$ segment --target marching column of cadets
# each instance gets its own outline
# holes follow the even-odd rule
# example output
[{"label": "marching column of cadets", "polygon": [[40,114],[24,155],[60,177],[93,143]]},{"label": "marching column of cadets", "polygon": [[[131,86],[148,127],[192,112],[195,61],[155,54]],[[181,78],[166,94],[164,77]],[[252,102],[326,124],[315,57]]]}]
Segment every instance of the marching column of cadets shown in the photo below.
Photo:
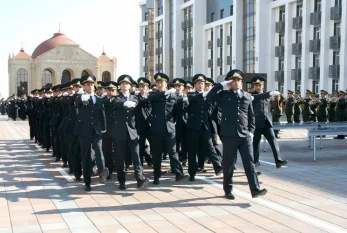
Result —
[{"label": "marching column of cadets", "polygon": [[[138,189],[144,187],[149,181],[143,173],[144,160],[148,167],[153,167],[154,185],[159,185],[161,176],[164,172],[161,167],[163,158],[168,157],[170,161],[170,170],[175,176],[176,183],[188,179],[193,183],[197,172],[206,172],[204,165],[207,161],[212,163],[216,175],[223,173],[223,185],[226,199],[234,199],[232,192],[232,178],[238,150],[239,151],[249,184],[252,197],[264,196],[267,191],[260,188],[258,178],[261,173],[255,170],[259,165],[259,139],[261,134],[265,135],[274,147],[274,157],[278,169],[288,162],[281,159],[271,123],[268,118],[267,108],[271,96],[278,98],[279,93],[275,91],[264,93],[262,87],[251,93],[243,92],[242,87],[244,74],[239,70],[231,70],[226,76],[223,82],[216,84],[209,78],[202,74],[195,75],[191,82],[176,78],[170,84],[168,75],[161,73],[154,74],[155,83],[151,85],[148,79],[140,78],[136,82],[128,75],[121,75],[116,82],[110,81],[105,83],[97,82],[95,76],[88,74],[64,84],[32,91],[25,104],[30,126],[30,138],[48,151],[52,148],[56,162],[61,161],[70,174],[74,175],[76,181],[84,180],[86,192],[91,190],[91,177],[93,173],[98,174],[100,183],[112,178],[113,173],[117,174],[120,190],[126,190],[126,171],[133,166]],[[252,82],[263,87],[265,79],[261,77],[254,77]],[[219,149],[219,140],[224,144],[223,153]],[[188,176],[184,172],[184,166],[188,166]],[[254,161],[254,149],[258,160]]]}]

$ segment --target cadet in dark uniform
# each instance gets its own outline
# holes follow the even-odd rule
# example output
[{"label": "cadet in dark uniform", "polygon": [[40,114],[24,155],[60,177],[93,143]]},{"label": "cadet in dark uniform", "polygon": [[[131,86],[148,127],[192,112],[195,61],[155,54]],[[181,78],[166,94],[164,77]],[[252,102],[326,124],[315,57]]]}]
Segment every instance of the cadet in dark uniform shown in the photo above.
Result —
[{"label": "cadet in dark uniform", "polygon": [[97,81],[97,85],[95,86],[97,90],[97,95],[100,97],[104,97],[106,95],[104,85],[105,87],[105,83],[101,81]]},{"label": "cadet in dark uniform", "polygon": [[295,123],[299,123],[301,122],[300,118],[302,111],[301,106],[302,102],[302,98],[300,96],[300,91],[298,90],[296,90],[294,94],[294,97],[296,101],[294,105],[294,121]]},{"label": "cadet in dark uniform", "polygon": [[327,94],[328,94],[325,90],[321,90],[320,93],[321,97],[318,101],[317,114],[317,118],[318,122],[327,122],[328,120],[328,105]]},{"label": "cadet in dark uniform", "polygon": [[187,96],[189,92],[190,93],[191,93],[193,89],[193,83],[189,81],[186,81],[185,88],[184,87],[184,92]]},{"label": "cadet in dark uniform", "polygon": [[45,91],[46,94],[44,98],[43,99],[43,111],[42,115],[43,125],[43,131],[44,137],[43,135],[44,143],[43,147],[46,148],[46,152],[49,152],[49,150],[51,146],[51,130],[50,121],[52,116],[51,115],[51,111],[50,106],[51,96],[53,92],[51,88],[46,88]]},{"label": "cadet in dark uniform", "polygon": [[23,95],[22,95],[18,102],[18,115],[20,119],[24,121],[24,119],[25,121],[27,117],[26,113],[27,115],[27,99],[25,94]]},{"label": "cadet in dark uniform", "polygon": [[221,137],[223,145],[223,188],[225,193],[225,197],[229,199],[235,199],[232,193],[233,186],[232,181],[234,169],[233,168],[238,151],[240,152],[245,172],[248,180],[251,193],[253,198],[260,196],[265,195],[267,191],[266,189],[260,189],[258,178],[256,173],[252,155],[252,139],[255,126],[255,122],[252,104],[252,100],[250,95],[242,90],[243,73],[239,70],[231,70],[226,76],[223,82],[214,86],[207,96],[207,100],[218,102],[222,112],[221,131]]},{"label": "cadet in dark uniform", "polygon": [[[270,110],[272,114],[272,123],[279,123],[283,112],[283,103],[284,99],[283,95],[278,95],[280,96],[274,96],[270,101]],[[277,138],[279,138],[279,130],[274,130],[275,136]]]},{"label": "cadet in dark uniform", "polygon": [[[339,94],[339,99],[336,103],[335,110],[335,121],[338,122],[346,122],[347,120],[347,116],[346,118],[347,112],[346,113],[347,105],[347,101],[345,98],[346,94],[344,91],[340,91]],[[338,136],[333,139],[345,139],[345,135],[338,135]]]},{"label": "cadet in dark uniform", "polygon": [[103,183],[109,174],[108,168],[105,167],[104,158],[101,147],[102,132],[106,132],[106,122],[104,108],[102,99],[94,94],[94,84],[96,80],[95,76],[87,74],[81,77],[81,83],[86,94],[76,97],[75,104],[78,110],[76,130],[76,134],[79,138],[83,165],[83,176],[85,184],[84,190],[91,191],[91,177],[92,169],[91,146],[92,145],[95,152],[95,157],[99,175],[100,182]]},{"label": "cadet in dark uniform", "polygon": [[275,137],[271,122],[269,120],[269,115],[268,108],[269,101],[270,96],[280,95],[279,91],[274,91],[263,93],[265,78],[261,77],[253,77],[252,80],[254,90],[251,94],[253,99],[252,103],[255,116],[255,128],[253,141],[254,159],[255,164],[258,166],[260,165],[259,158],[259,144],[261,139],[261,135],[264,135],[266,139],[269,143],[272,149],[275,162],[277,169],[284,165],[287,164],[287,160],[281,160],[279,146]]},{"label": "cadet in dark uniform", "polygon": [[[175,126],[176,134],[176,152],[178,153],[180,161],[182,162],[182,166],[186,166],[188,156],[187,155],[187,130],[187,109],[188,103],[185,101],[181,101],[177,104],[176,117],[176,122]],[[184,79],[179,78],[177,78],[173,80],[173,84],[176,90],[176,92],[178,99],[182,99],[187,96],[184,92],[184,87],[186,83]]]},{"label": "cadet in dark uniform", "polygon": [[286,103],[285,108],[285,112],[287,117],[287,121],[288,123],[292,123],[294,122],[294,118],[295,108],[296,100],[293,95],[293,91],[289,90],[288,91],[288,96],[285,102]]},{"label": "cadet in dark uniform", "polygon": [[148,181],[143,172],[143,168],[140,161],[139,150],[139,144],[137,131],[135,125],[135,108],[138,103],[136,96],[130,94],[131,85],[133,80],[129,75],[121,75],[118,79],[118,84],[121,89],[119,95],[115,97],[112,104],[114,108],[113,128],[112,133],[113,142],[116,148],[115,152],[116,164],[117,177],[119,182],[119,189],[124,190],[127,188],[125,187],[126,175],[124,169],[124,165],[126,153],[127,150],[130,151],[131,156],[135,173],[135,177],[137,181],[137,187],[140,188],[144,186]]},{"label": "cadet in dark uniform", "polygon": [[67,82],[66,84],[62,84],[61,87],[62,94],[56,98],[55,103],[57,103],[57,110],[59,113],[60,118],[57,118],[56,124],[57,126],[59,138],[60,153],[61,153],[63,163],[62,168],[67,168],[68,157],[66,145],[66,141],[64,137],[64,132],[63,127],[68,113],[67,112],[64,104],[65,100],[68,95],[67,89],[69,88],[69,84]]},{"label": "cadet in dark uniform", "polygon": [[137,80],[138,81],[139,91],[138,96],[137,94],[138,103],[135,110],[135,123],[138,135],[139,135],[139,148],[140,160],[143,167],[143,160],[145,159],[149,167],[153,166],[152,165],[152,157],[148,148],[146,144],[146,139],[149,143],[150,139],[150,126],[147,119],[150,115],[151,109],[148,99],[148,94],[150,83],[148,79],[142,77]]},{"label": "cadet in dark uniform", "polygon": [[310,90],[306,90],[306,98],[304,100],[302,113],[303,115],[303,122],[307,122],[311,120],[312,118],[313,112],[311,108],[312,103],[312,99],[311,96],[312,92]]},{"label": "cadet in dark uniform", "polygon": [[161,176],[161,161],[163,153],[167,152],[169,155],[172,173],[176,174],[176,181],[182,181],[185,177],[182,165],[179,161],[177,154],[175,151],[175,145],[176,139],[175,132],[176,112],[178,96],[174,93],[177,91],[173,89],[165,91],[170,78],[166,74],[160,73],[156,73],[154,76],[157,86],[158,91],[150,94],[148,98],[152,107],[151,112],[151,116],[148,120],[151,125],[151,151],[154,170],[154,179],[153,183],[157,185]]},{"label": "cadet in dark uniform", "polygon": [[333,96],[330,100],[329,103],[328,112],[329,118],[329,122],[334,122],[335,120],[335,110],[336,104],[339,98],[338,96],[339,92],[338,91],[334,91]]}]

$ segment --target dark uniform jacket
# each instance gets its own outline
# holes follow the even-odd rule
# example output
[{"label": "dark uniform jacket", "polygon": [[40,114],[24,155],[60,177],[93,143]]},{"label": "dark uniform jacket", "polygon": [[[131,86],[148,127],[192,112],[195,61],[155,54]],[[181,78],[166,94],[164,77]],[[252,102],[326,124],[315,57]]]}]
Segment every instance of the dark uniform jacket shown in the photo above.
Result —
[{"label": "dark uniform jacket", "polygon": [[346,115],[347,101],[344,99],[339,99],[336,104],[335,118],[336,117],[342,117],[342,118],[346,117]]},{"label": "dark uniform jacket", "polygon": [[294,115],[296,101],[294,97],[290,97],[292,98],[288,98],[286,103],[285,112],[288,115]]},{"label": "dark uniform jacket", "polygon": [[81,98],[82,95],[78,95],[75,100],[75,104],[78,110],[77,122],[75,130],[75,134],[82,137],[91,138],[93,137],[93,129],[95,133],[101,137],[102,131],[106,131],[106,124],[105,113],[102,99],[95,95],[96,101],[94,105],[92,99],[89,99],[87,105],[84,105]]},{"label": "dark uniform jacket", "polygon": [[144,97],[139,94],[138,93],[137,100],[138,98],[138,103],[135,110],[135,118],[136,128],[139,134],[143,132],[147,132],[150,128],[150,126],[147,120],[150,115],[151,109],[150,102],[149,104],[148,98]]},{"label": "dark uniform jacket", "polygon": [[165,97],[165,92],[161,92],[157,91],[158,92],[153,92],[149,95],[148,99],[150,102],[152,108],[151,111],[151,115],[148,120],[151,125],[151,131],[158,133],[175,133],[176,112],[177,102],[178,98],[176,94],[171,94]]},{"label": "dark uniform jacket", "polygon": [[305,98],[304,101],[302,113],[304,115],[313,115],[314,113],[312,109],[311,103],[312,99],[310,98]]},{"label": "dark uniform jacket", "polygon": [[276,99],[276,98],[270,100],[270,110],[273,116],[282,116],[282,110],[283,112],[282,107],[283,97],[281,94],[280,99]]},{"label": "dark uniform jacket", "polygon": [[112,102],[114,97],[109,98],[106,94],[106,96],[102,98],[104,106],[105,111],[106,127],[107,125],[106,133],[104,133],[108,136],[112,136],[111,135],[113,120],[114,109],[111,102]]},{"label": "dark uniform jacket", "polygon": [[235,92],[230,90],[226,91],[223,90],[223,86],[217,83],[207,95],[207,101],[213,101],[217,102],[220,107],[222,115],[221,126],[221,136],[232,137],[240,137],[245,138],[249,136],[249,133],[254,133],[255,127],[255,120],[252,103],[251,95],[247,93],[243,92],[244,96],[240,99]]},{"label": "dark uniform jacket", "polygon": [[204,100],[202,93],[196,92],[195,93],[189,94],[188,97],[189,104],[187,108],[188,119],[187,122],[187,128],[197,130],[199,130],[202,123],[207,130],[211,130],[210,122],[210,118],[209,117],[211,112],[212,106],[209,101]]},{"label": "dark uniform jacket", "polygon": [[269,125],[273,126],[270,120],[269,104],[270,92],[263,93],[253,92],[252,93],[253,99],[252,104],[255,117],[255,127],[258,128],[265,128],[266,124],[267,121]]},{"label": "dark uniform jacket", "polygon": [[322,117],[327,117],[328,115],[328,100],[325,98],[321,98],[320,101],[319,106],[318,104],[317,116]]},{"label": "dark uniform jacket", "polygon": [[[138,136],[136,127],[135,122],[135,109],[137,108],[128,108],[123,105],[127,101],[127,97],[120,93],[119,95],[115,97],[112,104],[114,109],[112,136],[112,138],[116,139],[117,140],[126,140],[127,138],[128,132],[130,137],[133,140],[137,138]],[[137,98],[133,95],[129,95],[129,101],[132,101],[138,103],[138,102]]]},{"label": "dark uniform jacket", "polygon": [[75,101],[78,95],[79,97],[80,95],[75,93],[74,95],[70,96],[66,99],[66,104],[68,112],[68,113],[64,129],[65,134],[69,135],[74,134],[76,125],[77,117],[77,110],[75,105]]},{"label": "dark uniform jacket", "polygon": [[61,104],[62,94],[61,96],[57,96],[55,99],[54,104],[55,102],[55,116],[54,127],[59,127],[63,119],[63,113],[64,115]]}]

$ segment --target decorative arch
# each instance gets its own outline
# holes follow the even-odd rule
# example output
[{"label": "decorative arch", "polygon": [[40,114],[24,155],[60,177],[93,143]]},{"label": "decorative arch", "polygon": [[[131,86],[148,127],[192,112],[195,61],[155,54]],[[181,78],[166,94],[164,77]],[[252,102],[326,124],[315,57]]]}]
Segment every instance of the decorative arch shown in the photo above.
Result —
[{"label": "decorative arch", "polygon": [[20,96],[24,94],[28,95],[28,74],[27,70],[21,68],[17,70],[17,81],[16,79],[17,87],[17,95]]},{"label": "decorative arch", "polygon": [[93,74],[93,72],[89,69],[84,69],[81,74],[81,76],[88,74]]},{"label": "decorative arch", "polygon": [[55,75],[55,74],[54,70],[50,68],[47,68],[43,70],[42,75],[41,81],[42,87],[48,88],[46,87],[51,87],[53,86],[53,82]]},{"label": "decorative arch", "polygon": [[111,81],[111,73],[108,71],[104,71],[102,74],[102,81],[105,82]]},{"label": "decorative arch", "polygon": [[65,69],[62,73],[61,84],[64,84],[70,81],[74,78],[74,73],[72,69],[66,68],[68,69]]}]

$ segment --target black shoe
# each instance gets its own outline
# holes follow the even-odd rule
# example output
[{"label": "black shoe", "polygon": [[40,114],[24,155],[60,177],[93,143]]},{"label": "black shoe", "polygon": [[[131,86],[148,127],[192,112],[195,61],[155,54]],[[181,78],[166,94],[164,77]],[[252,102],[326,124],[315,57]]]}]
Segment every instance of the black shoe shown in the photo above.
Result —
[{"label": "black shoe", "polygon": [[189,181],[194,182],[195,181],[195,177],[194,176],[190,176]]},{"label": "black shoe", "polygon": [[148,161],[147,164],[148,167],[152,167],[153,165],[151,161]]},{"label": "black shoe", "polygon": [[163,171],[162,169],[161,174],[164,175],[162,174],[167,174],[169,172],[167,171]]},{"label": "black shoe", "polygon": [[139,189],[143,187],[149,182],[148,178],[143,179],[145,180],[141,180],[137,181],[137,188]]},{"label": "black shoe", "polygon": [[208,171],[203,168],[198,168],[197,171],[199,173],[205,173]]},{"label": "black shoe", "polygon": [[177,174],[176,177],[175,181],[177,182],[181,182],[187,177],[189,176],[185,175]]},{"label": "black shoe", "polygon": [[279,160],[281,161],[276,162],[276,167],[279,168],[287,164],[288,160],[281,160],[283,161]]},{"label": "black shoe", "polygon": [[112,176],[111,178],[111,174],[109,174],[106,178],[106,180],[111,180]]},{"label": "black shoe", "polygon": [[84,190],[88,192],[89,191],[91,191],[91,187],[90,184],[85,184],[84,189]]},{"label": "black shoe", "polygon": [[221,174],[223,170],[223,167],[217,167],[215,171],[215,175],[217,176]]},{"label": "black shoe", "polygon": [[255,167],[259,167],[261,165],[260,162],[255,162]]},{"label": "black shoe", "polygon": [[74,179],[76,182],[80,182],[82,179],[79,177],[75,177],[75,179]]},{"label": "black shoe", "polygon": [[236,170],[237,170],[237,167],[234,165],[233,169]]},{"label": "black shoe", "polygon": [[49,148],[46,148],[46,152],[49,152]]},{"label": "black shoe", "polygon": [[235,200],[235,196],[231,193],[226,193],[225,196],[225,198],[231,200]]},{"label": "black shoe", "polygon": [[55,162],[59,162],[61,159],[62,158],[57,158],[56,157]]},{"label": "black shoe", "polygon": [[68,172],[68,174],[73,174],[73,173],[72,169],[69,169]]},{"label": "black shoe", "polygon": [[255,173],[258,175],[258,176],[263,174],[262,173],[262,172],[259,171]]},{"label": "black shoe", "polygon": [[124,183],[122,183],[119,185],[119,189],[122,190],[126,190],[126,187]]},{"label": "black shoe", "polygon": [[260,189],[262,190],[257,190],[251,191],[252,198],[256,198],[260,196],[264,196],[267,192],[267,190],[265,189]]},{"label": "black shoe", "polygon": [[62,168],[67,168],[67,162],[63,162]]},{"label": "black shoe", "polygon": [[153,184],[155,185],[159,185],[160,181],[159,183],[159,178],[154,178]]}]

